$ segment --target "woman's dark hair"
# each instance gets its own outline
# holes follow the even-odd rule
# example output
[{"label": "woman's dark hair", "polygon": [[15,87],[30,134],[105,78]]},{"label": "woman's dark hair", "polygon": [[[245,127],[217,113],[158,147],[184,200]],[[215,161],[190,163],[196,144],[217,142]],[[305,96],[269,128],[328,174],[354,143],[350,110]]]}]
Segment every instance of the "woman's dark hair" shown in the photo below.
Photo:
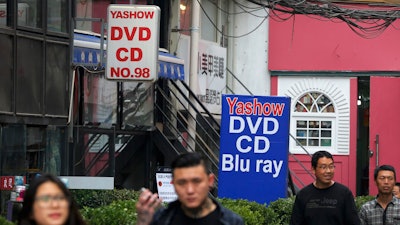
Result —
[{"label": "woman's dark hair", "polygon": [[62,181],[57,177],[53,175],[49,174],[43,174],[36,177],[30,184],[24,195],[24,199],[23,206],[19,214],[18,225],[36,225],[36,222],[32,218],[33,211],[33,206],[38,188],[43,184],[47,182],[51,182],[57,185],[61,189],[63,193],[69,201],[69,213],[68,218],[65,225],[84,225],[86,224],[81,215],[75,201],[74,200],[71,193],[66,186],[63,181]]}]

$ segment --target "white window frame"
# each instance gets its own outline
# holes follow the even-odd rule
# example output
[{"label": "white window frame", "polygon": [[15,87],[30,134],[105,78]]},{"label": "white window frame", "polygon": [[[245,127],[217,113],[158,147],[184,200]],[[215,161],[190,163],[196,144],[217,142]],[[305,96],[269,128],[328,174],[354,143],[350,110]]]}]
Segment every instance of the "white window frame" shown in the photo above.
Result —
[{"label": "white window frame", "polygon": [[[332,120],[332,143],[331,147],[323,146],[304,146],[304,150],[301,146],[297,146],[294,138],[290,138],[289,149],[290,153],[295,154],[312,154],[317,151],[322,150],[326,150],[335,155],[349,155],[350,151],[350,78],[336,77],[312,77],[304,76],[292,77],[294,76],[287,77],[283,76],[278,78],[278,95],[291,97],[291,112],[290,133],[292,137],[296,137],[296,121],[304,119],[308,120],[312,118],[316,120]],[[319,113],[315,112],[305,113],[301,113],[295,112],[295,107],[298,99],[308,92],[318,92],[327,96],[331,100],[333,105],[335,108],[335,113]]]}]

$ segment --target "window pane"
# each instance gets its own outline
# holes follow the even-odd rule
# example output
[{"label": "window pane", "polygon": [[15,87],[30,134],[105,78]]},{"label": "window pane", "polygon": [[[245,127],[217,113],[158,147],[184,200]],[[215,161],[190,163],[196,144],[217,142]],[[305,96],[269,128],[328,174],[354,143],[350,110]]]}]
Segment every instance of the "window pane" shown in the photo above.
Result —
[{"label": "window pane", "polygon": [[330,121],[322,121],[321,123],[321,127],[324,128],[331,128],[332,126],[332,122]]},{"label": "window pane", "polygon": [[117,99],[118,101],[117,92],[117,83],[114,81],[110,81],[105,78],[103,74],[97,74],[85,73],[84,78],[84,111],[85,114],[84,119],[86,124],[90,124],[99,125],[101,124],[110,126],[114,123],[116,123],[116,119]]},{"label": "window pane", "polygon": [[310,147],[311,146],[319,146],[319,140],[317,139],[309,139],[308,143]]},{"label": "window pane", "polygon": [[321,139],[321,146],[331,146],[331,139]]},{"label": "window pane", "polygon": [[154,102],[154,94],[153,85],[143,82],[142,83],[136,82],[126,82],[123,84],[124,94],[123,119],[123,123],[124,127],[140,127],[144,126],[149,127],[154,124],[154,111],[154,104],[151,103]]},{"label": "window pane", "polygon": [[0,26],[4,26],[7,25],[7,3],[3,3],[6,1],[0,1]]},{"label": "window pane", "polygon": [[46,114],[55,115],[62,115],[66,116],[68,112],[68,107],[67,102],[68,98],[68,94],[69,60],[69,51],[67,45],[63,45],[57,44],[49,43],[47,44],[46,69]]},{"label": "window pane", "polygon": [[307,112],[307,110],[301,103],[297,103],[296,106],[295,112]]},{"label": "window pane", "polygon": [[[42,98],[43,84],[43,61],[42,63],[43,56],[42,49],[43,49],[41,41],[19,37],[17,40],[17,67],[16,84],[17,88],[16,92],[16,102],[17,112],[22,113],[27,113],[40,114],[43,106]],[[34,53],[34,57],[32,57],[32,53]]]},{"label": "window pane", "polygon": [[66,140],[64,135],[66,131],[64,127],[58,127],[48,126],[46,130],[46,155],[44,172],[51,173],[57,175],[61,175],[62,171],[62,168],[66,168],[64,162],[66,158],[66,152],[64,147],[66,144]]},{"label": "window pane", "polygon": [[[306,139],[304,139],[298,138],[297,140],[299,141],[302,146],[307,146],[307,142]],[[299,146],[299,143],[297,143],[295,144]]]},{"label": "window pane", "polygon": [[309,123],[309,127],[312,128],[319,128],[319,121],[310,121]]},{"label": "window pane", "polygon": [[[296,143],[296,146],[302,145],[305,146],[311,146],[315,147],[326,146],[331,146],[332,142],[332,121],[327,121],[313,120],[309,121],[305,120],[299,120],[295,122],[297,126],[296,129],[296,138],[300,143]],[[322,129],[320,125],[324,126]],[[307,125],[309,126],[304,126]]]},{"label": "window pane", "polygon": [[331,136],[331,131],[329,130],[325,130],[321,131],[321,137],[331,137],[332,135]]},{"label": "window pane", "polygon": [[24,161],[26,161],[25,154],[26,145],[25,136],[25,125],[8,125],[1,128],[1,146],[0,146],[2,154],[1,163],[1,167],[2,175],[25,175],[26,170]]},{"label": "window pane", "polygon": [[307,131],[305,130],[297,130],[296,134],[298,138],[299,137],[306,137],[307,135]]},{"label": "window pane", "polygon": [[36,28],[43,28],[42,24],[42,13],[41,0],[19,0],[18,3],[18,12],[26,12],[26,16],[24,18],[18,19],[18,26],[26,26]]},{"label": "window pane", "polygon": [[297,128],[307,128],[307,121],[306,121],[300,120],[302,121],[297,121]]},{"label": "window pane", "polygon": [[13,40],[11,36],[5,35],[0,34],[0,50],[1,48],[0,71],[0,111],[4,111],[11,112],[12,110],[13,82],[12,76],[13,60],[13,53],[12,48],[13,44]]},{"label": "window pane", "polygon": [[329,97],[321,93],[317,92],[309,92],[300,97],[297,101],[294,111],[297,112],[304,112],[323,113],[334,113],[335,109],[332,102]]},{"label": "window pane", "polygon": [[319,130],[310,130],[309,133],[309,137],[319,137]]},{"label": "window pane", "polygon": [[68,5],[66,0],[53,0],[46,2],[48,3],[47,10],[48,15],[47,16],[47,26],[48,31],[62,32],[65,33],[67,32],[68,17],[66,13],[68,11],[67,9]]},{"label": "window pane", "polygon": [[326,106],[323,110],[323,112],[328,113],[334,113],[335,111],[335,107],[334,109],[333,105],[330,105]]}]

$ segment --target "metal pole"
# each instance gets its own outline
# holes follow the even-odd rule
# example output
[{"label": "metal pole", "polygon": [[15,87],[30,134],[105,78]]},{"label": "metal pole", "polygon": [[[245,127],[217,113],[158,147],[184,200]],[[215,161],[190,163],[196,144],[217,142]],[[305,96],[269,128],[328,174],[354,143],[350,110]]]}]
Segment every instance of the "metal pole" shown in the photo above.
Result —
[{"label": "metal pole", "polygon": [[[196,96],[198,93],[198,45],[200,37],[200,10],[201,10],[200,6],[201,0],[193,0],[192,3],[191,32],[190,43],[190,61],[189,82],[189,86],[192,91]],[[189,107],[189,113],[194,117],[189,116],[188,127],[189,137],[193,137],[195,139],[189,138],[188,143],[191,148],[188,149],[195,149],[196,125],[196,113],[193,107]],[[197,108],[197,103],[194,99],[197,97],[189,94],[189,100],[194,103]]]}]

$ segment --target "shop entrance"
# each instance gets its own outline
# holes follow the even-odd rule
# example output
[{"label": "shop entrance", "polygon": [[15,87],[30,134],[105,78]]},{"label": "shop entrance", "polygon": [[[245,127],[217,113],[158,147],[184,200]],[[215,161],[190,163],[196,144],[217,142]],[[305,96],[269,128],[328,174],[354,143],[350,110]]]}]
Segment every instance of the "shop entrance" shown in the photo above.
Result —
[{"label": "shop entrance", "polygon": [[400,157],[400,152],[397,147],[400,134],[400,130],[398,128],[400,124],[400,118],[397,114],[399,105],[398,102],[400,98],[400,77],[369,76],[371,77],[359,77],[358,82],[358,115],[357,150],[357,195],[377,195],[377,189],[374,180],[373,174],[376,167],[385,164],[393,165],[397,171],[400,171],[400,165],[398,160]]},{"label": "shop entrance", "polygon": [[357,184],[356,194],[357,196],[362,195],[368,195],[369,189],[369,151],[369,121],[370,99],[370,79],[369,75],[364,77],[358,77],[358,98],[357,103],[358,109],[358,113],[357,146],[357,179],[356,186]]},{"label": "shop entrance", "polygon": [[371,76],[370,81],[370,99],[369,122],[369,147],[371,155],[369,159],[369,195],[377,195],[377,190],[373,176],[375,167],[385,164],[393,165],[397,171],[400,171],[400,166],[399,161],[400,155],[400,151],[398,147],[400,134],[399,126],[400,124],[400,119],[398,112],[400,107],[398,103],[400,98],[400,77]]}]

